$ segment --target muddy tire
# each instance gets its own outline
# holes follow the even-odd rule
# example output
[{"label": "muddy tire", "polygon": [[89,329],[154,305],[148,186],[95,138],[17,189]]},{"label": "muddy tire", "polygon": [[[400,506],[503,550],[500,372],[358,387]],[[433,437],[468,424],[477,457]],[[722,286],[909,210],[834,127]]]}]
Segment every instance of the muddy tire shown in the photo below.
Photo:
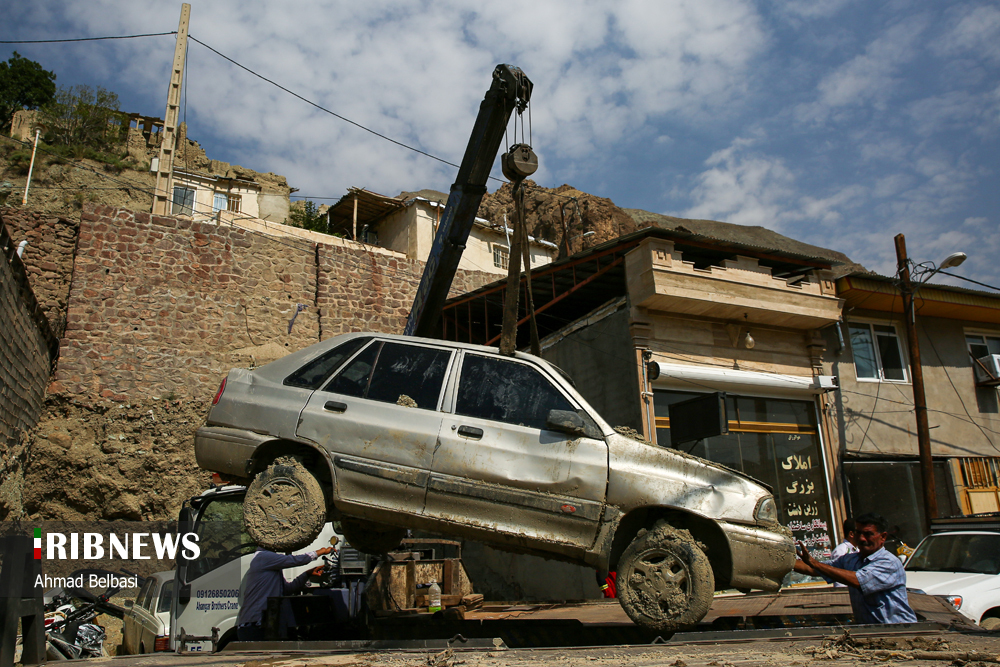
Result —
[{"label": "muddy tire", "polygon": [[714,576],[707,557],[687,530],[675,529],[662,520],[649,530],[641,530],[623,553],[618,564],[616,583],[620,603],[627,615],[639,626],[657,632],[672,632],[697,624],[708,612],[714,596]]},{"label": "muddy tire", "polygon": [[995,631],[1000,630],[1000,618],[992,617],[982,619],[979,626],[985,630],[991,631]]},{"label": "muddy tire", "polygon": [[252,539],[259,545],[276,552],[294,551],[310,544],[320,532],[326,521],[326,501],[320,485],[314,476],[304,468],[302,464],[290,457],[283,457],[276,460],[266,469],[257,475],[247,490],[244,502],[243,515],[245,528]]},{"label": "muddy tire", "polygon": [[348,545],[364,553],[378,555],[384,554],[396,548],[405,536],[406,531],[402,528],[353,519],[346,519],[341,521],[341,531]]}]

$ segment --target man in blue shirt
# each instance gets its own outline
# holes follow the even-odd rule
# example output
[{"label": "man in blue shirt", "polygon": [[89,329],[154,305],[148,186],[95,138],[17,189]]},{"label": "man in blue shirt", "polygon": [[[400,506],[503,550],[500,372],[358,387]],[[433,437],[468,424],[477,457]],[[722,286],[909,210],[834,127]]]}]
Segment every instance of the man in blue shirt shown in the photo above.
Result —
[{"label": "man in blue shirt", "polygon": [[813,559],[804,545],[799,541],[799,557],[794,566],[795,572],[824,578],[828,581],[843,583],[848,587],[855,621],[862,624],[882,624],[916,622],[918,618],[908,604],[905,572],[900,560],[883,548],[887,535],[887,521],[877,514],[868,513],[856,519],[856,536],[858,551],[840,557],[828,563],[822,563]]},{"label": "man in blue shirt", "polygon": [[282,573],[284,569],[308,564],[319,557],[334,551],[334,547],[325,547],[312,552],[296,555],[279,554],[259,547],[250,563],[246,577],[243,598],[237,617],[237,637],[239,641],[261,641],[264,637],[261,625],[268,598],[288,595],[299,592],[304,589],[307,577],[311,574],[322,574],[322,567],[304,572],[290,582],[286,581]]}]

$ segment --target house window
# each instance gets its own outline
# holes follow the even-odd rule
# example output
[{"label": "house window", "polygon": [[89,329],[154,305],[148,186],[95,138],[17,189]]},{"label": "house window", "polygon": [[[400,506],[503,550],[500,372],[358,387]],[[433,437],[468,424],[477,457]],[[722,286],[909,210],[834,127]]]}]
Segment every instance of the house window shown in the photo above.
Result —
[{"label": "house window", "polygon": [[227,210],[231,212],[237,213],[241,213],[241,203],[242,199],[241,195],[233,194],[228,194],[228,201]]},{"label": "house window", "polygon": [[[976,393],[978,409],[980,413],[997,414],[1000,410],[1000,402],[993,382],[988,380],[988,375],[979,365],[976,360],[992,354],[1000,354],[1000,337],[981,334],[972,334],[966,333],[967,348],[972,358],[970,360],[973,365],[974,377],[977,382]],[[985,364],[986,368],[992,370],[991,364]],[[983,384],[978,383],[982,381],[988,381]]]},{"label": "house window", "polygon": [[173,190],[173,195],[171,215],[180,215],[193,216],[193,209],[195,190],[190,188],[177,186]]},{"label": "house window", "polygon": [[895,327],[891,325],[860,323],[851,323],[849,326],[850,338],[857,378],[895,382],[908,382],[907,373],[903,358],[902,346]]},{"label": "house window", "polygon": [[509,250],[505,247],[495,244],[493,245],[493,259],[495,268],[507,269],[509,265]]},{"label": "house window", "polygon": [[969,351],[974,359],[978,359],[985,356],[993,354],[1000,354],[1000,337],[989,336],[978,334],[966,334],[966,340]]},{"label": "house window", "polygon": [[225,193],[216,192],[214,193],[212,214],[214,214],[224,210],[228,210],[229,203],[229,196]]}]

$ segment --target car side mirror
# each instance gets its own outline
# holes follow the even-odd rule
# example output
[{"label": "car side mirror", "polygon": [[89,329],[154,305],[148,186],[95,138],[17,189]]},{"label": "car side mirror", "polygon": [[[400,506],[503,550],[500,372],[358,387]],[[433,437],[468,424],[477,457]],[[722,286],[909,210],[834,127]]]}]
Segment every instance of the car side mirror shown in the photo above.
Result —
[{"label": "car side mirror", "polygon": [[546,424],[547,429],[579,437],[586,437],[588,434],[588,430],[584,421],[580,415],[574,411],[558,410],[553,409],[548,413]]},{"label": "car side mirror", "polygon": [[178,594],[178,600],[179,604],[186,605],[190,601],[191,595],[191,584],[184,584],[180,586]]}]

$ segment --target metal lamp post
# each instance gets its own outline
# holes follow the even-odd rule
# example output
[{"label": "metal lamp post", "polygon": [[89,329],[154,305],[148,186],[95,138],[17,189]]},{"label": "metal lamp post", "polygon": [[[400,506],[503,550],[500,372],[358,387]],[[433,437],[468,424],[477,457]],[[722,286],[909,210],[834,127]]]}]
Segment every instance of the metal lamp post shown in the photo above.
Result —
[{"label": "metal lamp post", "polygon": [[930,519],[937,517],[937,502],[930,437],[919,347],[913,304],[915,291],[931,277],[939,271],[960,265],[966,258],[965,253],[958,252],[950,255],[936,268],[918,281],[915,288],[910,273],[904,234],[899,234],[894,238],[897,257],[897,266],[900,279],[911,372],[918,443],[925,510],[925,530],[930,533]]}]

